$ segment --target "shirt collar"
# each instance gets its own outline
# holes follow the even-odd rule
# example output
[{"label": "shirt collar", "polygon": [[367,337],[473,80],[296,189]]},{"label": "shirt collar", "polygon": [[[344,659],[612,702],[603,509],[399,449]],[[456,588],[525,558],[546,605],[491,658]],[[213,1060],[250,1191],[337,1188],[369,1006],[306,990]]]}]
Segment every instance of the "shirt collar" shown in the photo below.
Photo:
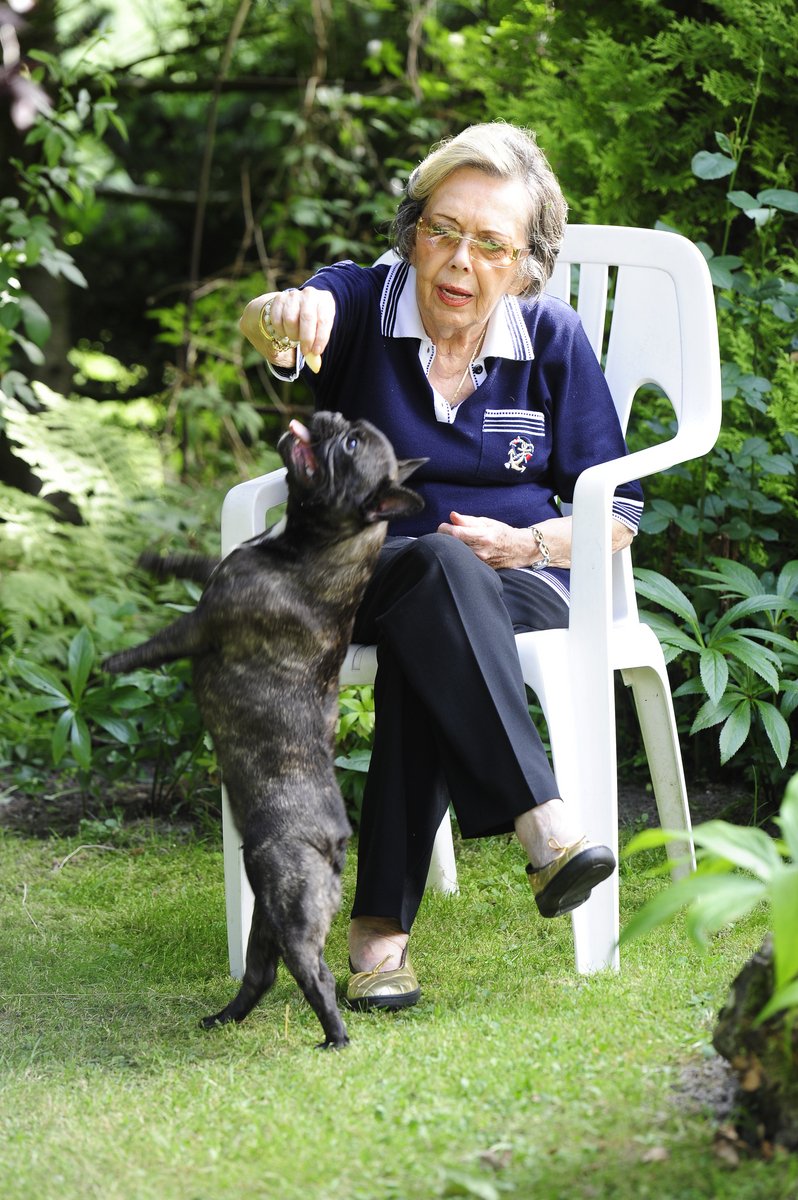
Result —
[{"label": "shirt collar", "polygon": [[[397,261],[390,266],[383,288],[380,304],[382,335],[388,337],[417,338],[423,343],[430,342],[421,320],[416,298],[416,271],[408,262]],[[519,361],[534,360],[534,352],[531,339],[518,298],[513,295],[505,295],[490,317],[483,347],[479,358],[496,357]]]}]

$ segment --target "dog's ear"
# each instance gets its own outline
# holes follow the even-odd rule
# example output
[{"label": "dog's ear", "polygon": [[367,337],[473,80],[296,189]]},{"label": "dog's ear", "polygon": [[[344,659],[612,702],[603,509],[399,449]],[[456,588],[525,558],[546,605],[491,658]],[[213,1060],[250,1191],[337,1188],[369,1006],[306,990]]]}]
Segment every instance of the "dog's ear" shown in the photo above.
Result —
[{"label": "dog's ear", "polygon": [[424,508],[424,502],[418,494],[386,478],[380,486],[365,503],[362,511],[367,524],[371,524],[383,520],[388,521],[418,513]]},{"label": "dog's ear", "polygon": [[398,473],[398,481],[402,483],[417,469],[429,460],[426,456],[421,458],[406,459],[397,461]]}]

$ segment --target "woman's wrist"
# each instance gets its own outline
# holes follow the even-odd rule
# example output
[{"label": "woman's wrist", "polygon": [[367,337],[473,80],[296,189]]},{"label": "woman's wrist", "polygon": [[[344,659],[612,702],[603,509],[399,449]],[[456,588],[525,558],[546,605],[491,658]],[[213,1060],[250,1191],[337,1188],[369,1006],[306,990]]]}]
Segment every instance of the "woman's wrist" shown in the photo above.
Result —
[{"label": "woman's wrist", "polygon": [[272,366],[289,370],[295,367],[298,343],[287,337],[279,337],[271,321],[271,305],[279,293],[272,293],[257,299],[256,304],[256,329],[258,337],[257,347]]},{"label": "woman's wrist", "polygon": [[[297,292],[296,288],[289,288],[282,292],[269,293],[258,297],[247,306],[240,322],[241,330],[254,347],[266,358],[270,365],[286,370],[292,370],[297,364],[297,356],[300,343],[298,339],[287,334],[284,327],[280,329],[279,324],[285,320],[282,306],[288,293]],[[320,355],[306,349],[303,361],[313,373],[318,373],[322,365]],[[272,304],[279,297],[281,301],[276,325],[272,315]]]},{"label": "woman's wrist", "polygon": [[542,570],[549,566],[551,559],[551,553],[544,539],[544,535],[536,525],[529,528],[534,539],[536,554],[536,558],[532,561],[531,566],[533,570]]},{"label": "woman's wrist", "polygon": [[266,297],[260,308],[258,319],[258,331],[269,347],[270,357],[284,355],[289,351],[294,351],[300,343],[286,336],[279,336],[271,322],[271,306],[277,294],[273,294]]},{"label": "woman's wrist", "polygon": [[296,362],[296,350],[291,346],[285,350],[278,350],[260,322],[264,308],[280,293],[274,292],[255,297],[246,307],[238,325],[242,333],[253,346],[268,362],[272,366],[288,370],[292,369]]}]

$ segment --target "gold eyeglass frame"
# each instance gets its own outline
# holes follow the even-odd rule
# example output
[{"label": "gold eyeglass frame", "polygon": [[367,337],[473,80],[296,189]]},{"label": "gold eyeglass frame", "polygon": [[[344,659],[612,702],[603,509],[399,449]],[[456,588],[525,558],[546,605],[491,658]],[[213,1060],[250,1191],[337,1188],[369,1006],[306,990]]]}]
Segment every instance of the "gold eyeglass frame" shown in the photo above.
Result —
[{"label": "gold eyeglass frame", "polygon": [[430,232],[434,229],[439,228],[422,215],[416,222],[416,231],[426,240],[435,245],[445,239],[456,249],[464,241],[468,243],[470,247],[486,250],[488,246],[501,247],[509,257],[507,261],[496,262],[488,258],[483,258],[478,252],[475,256],[478,262],[492,268],[503,269],[518,261],[521,255],[529,252],[530,247],[509,247],[495,242],[491,239],[480,238],[448,228],[437,234]]}]

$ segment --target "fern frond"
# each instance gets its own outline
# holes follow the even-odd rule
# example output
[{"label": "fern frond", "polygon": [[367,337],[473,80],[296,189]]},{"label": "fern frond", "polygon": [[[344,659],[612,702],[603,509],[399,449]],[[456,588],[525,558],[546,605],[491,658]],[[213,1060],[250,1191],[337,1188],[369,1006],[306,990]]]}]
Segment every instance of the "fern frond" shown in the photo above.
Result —
[{"label": "fern frond", "polygon": [[[91,620],[91,608],[87,600],[79,595],[61,575],[40,569],[18,571],[4,575],[2,582],[2,598],[0,602],[0,617],[11,635],[14,645],[20,647],[26,644],[34,627],[48,627],[52,631],[62,629],[65,623],[84,624]],[[65,639],[56,637],[52,650]]]},{"label": "fern frond", "polygon": [[[155,584],[135,571],[136,560],[143,550],[156,547],[218,554],[218,514],[222,495],[232,481],[220,481],[216,490],[166,481],[157,437],[129,424],[131,414],[115,405],[77,398],[67,400],[35,384],[44,408],[32,414],[20,406],[8,414],[9,433],[21,454],[44,483],[43,494],[33,497],[0,483],[0,641],[4,629],[13,649],[39,661],[62,661],[74,629],[84,624],[111,648],[129,627],[144,637],[164,622],[159,601],[185,597],[182,584]],[[65,522],[45,496],[63,489],[78,506],[83,524]]]},{"label": "fern frond", "polygon": [[110,504],[117,504],[151,494],[164,484],[160,453],[155,439],[139,430],[120,427],[112,407],[83,397],[65,398],[36,382],[33,386],[42,409],[34,414],[20,408],[8,414],[8,435],[15,445],[17,455],[25,461],[43,482],[42,496],[64,491],[73,498],[85,519]]}]

